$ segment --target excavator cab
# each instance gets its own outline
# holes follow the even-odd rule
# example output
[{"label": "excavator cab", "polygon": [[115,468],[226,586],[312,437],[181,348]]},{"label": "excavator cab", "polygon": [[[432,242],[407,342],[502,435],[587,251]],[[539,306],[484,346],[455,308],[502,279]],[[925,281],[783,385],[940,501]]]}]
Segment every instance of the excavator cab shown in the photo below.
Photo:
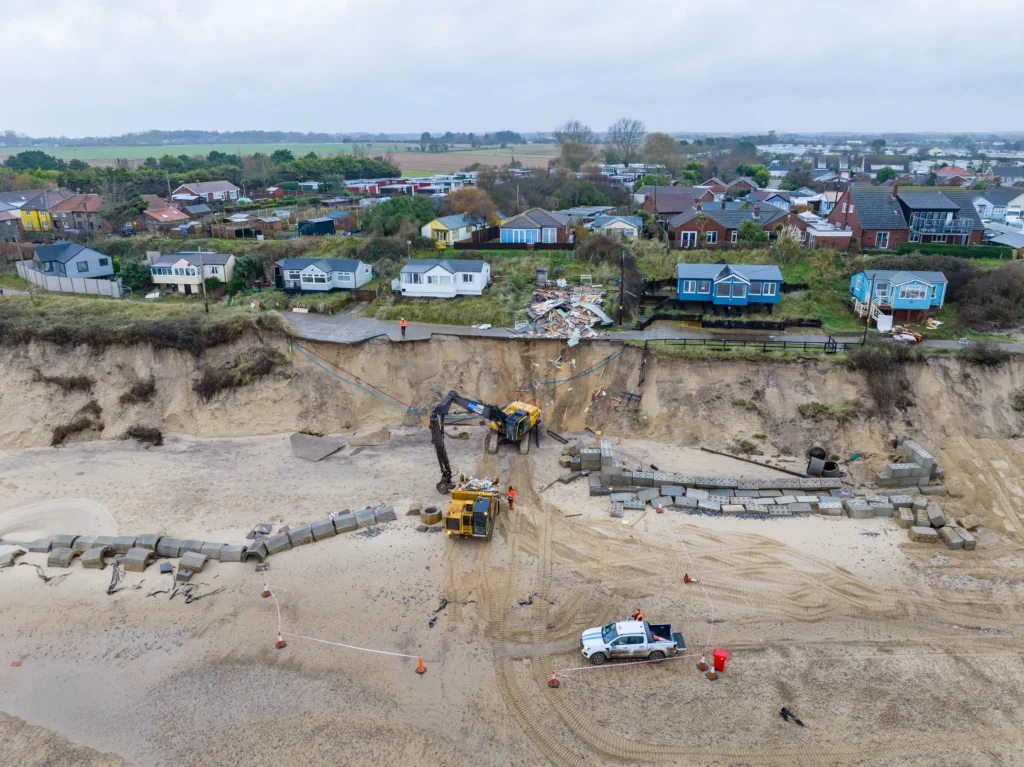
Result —
[{"label": "excavator cab", "polygon": [[489,538],[492,534],[494,522],[500,511],[500,505],[495,493],[489,492],[454,490],[452,494],[452,500],[445,513],[444,530],[450,536]]},{"label": "excavator cab", "polygon": [[490,424],[490,432],[485,439],[485,449],[487,453],[496,453],[501,442],[508,442],[517,443],[520,454],[525,454],[529,452],[531,434],[535,434],[536,428],[541,420],[541,410],[535,405],[518,401],[514,401],[501,408],[505,418],[500,422],[493,419]]}]

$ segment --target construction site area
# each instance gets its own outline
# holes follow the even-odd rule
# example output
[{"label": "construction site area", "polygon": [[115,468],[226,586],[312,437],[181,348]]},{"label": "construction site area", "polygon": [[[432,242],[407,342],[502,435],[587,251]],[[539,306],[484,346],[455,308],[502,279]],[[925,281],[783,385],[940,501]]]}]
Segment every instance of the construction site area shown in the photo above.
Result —
[{"label": "construction site area", "polygon": [[265,335],[217,345],[199,355],[142,345],[93,349],[36,344],[0,349],[0,736],[5,764],[99,765],[398,764],[410,765],[1011,765],[1021,763],[1024,583],[1024,430],[1014,394],[1024,385],[1024,364],[1015,359],[987,368],[937,354],[880,374],[827,357],[743,359],[700,358],[589,337],[589,299],[550,295],[534,312],[539,338],[456,338],[344,345]]}]

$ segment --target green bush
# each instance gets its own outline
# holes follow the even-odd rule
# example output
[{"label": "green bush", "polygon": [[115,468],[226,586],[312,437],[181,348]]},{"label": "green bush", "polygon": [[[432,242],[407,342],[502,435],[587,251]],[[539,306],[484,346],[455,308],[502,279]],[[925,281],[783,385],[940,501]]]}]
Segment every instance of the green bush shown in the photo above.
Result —
[{"label": "green bush", "polygon": [[200,379],[193,383],[193,390],[204,400],[208,401],[219,392],[238,388],[250,384],[255,380],[270,374],[278,367],[286,363],[284,356],[274,349],[269,347],[255,348],[247,354],[241,354],[233,361],[221,367],[204,366]]},{"label": "green bush", "polygon": [[851,420],[860,412],[861,406],[859,400],[850,400],[839,403],[827,404],[816,402],[805,403],[798,406],[798,411],[802,417],[819,422],[829,419],[842,423]]},{"label": "green bush", "polygon": [[119,397],[119,403],[123,405],[134,404],[151,401],[153,395],[156,389],[155,377],[151,376],[150,378],[136,382],[130,389]]},{"label": "green bush", "polygon": [[955,256],[963,258],[990,259],[1012,259],[1012,249],[1008,247],[972,245],[954,245],[923,243],[911,243],[907,242],[899,245],[896,253],[901,254],[916,253]]},{"label": "green bush", "polygon": [[151,284],[150,267],[142,261],[126,260],[121,263],[120,277],[123,284],[134,291],[140,291]]},{"label": "green bush", "polygon": [[998,367],[1009,360],[1011,353],[1001,346],[985,343],[975,343],[960,350],[959,357],[970,364],[986,367]]},{"label": "green bush", "polygon": [[70,394],[76,392],[91,393],[96,380],[86,375],[68,376],[45,376],[37,367],[33,372],[33,381],[54,385],[61,389],[64,394]]},{"label": "green bush", "polygon": [[239,274],[235,274],[225,287],[225,293],[228,295],[234,295],[246,289],[246,287],[244,278]]},{"label": "green bush", "polygon": [[983,327],[996,328],[1017,326],[1024,320],[1024,265],[1012,262],[984,273],[969,283],[964,289],[959,301],[959,311],[962,321],[974,328]]}]

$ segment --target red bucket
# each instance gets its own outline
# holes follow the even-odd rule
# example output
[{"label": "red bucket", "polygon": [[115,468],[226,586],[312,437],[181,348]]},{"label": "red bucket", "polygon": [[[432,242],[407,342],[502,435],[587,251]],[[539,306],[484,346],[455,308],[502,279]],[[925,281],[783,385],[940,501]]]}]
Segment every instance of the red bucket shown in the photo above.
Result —
[{"label": "red bucket", "polygon": [[724,672],[726,661],[729,654],[726,650],[715,649],[713,652],[713,665],[716,672]]}]

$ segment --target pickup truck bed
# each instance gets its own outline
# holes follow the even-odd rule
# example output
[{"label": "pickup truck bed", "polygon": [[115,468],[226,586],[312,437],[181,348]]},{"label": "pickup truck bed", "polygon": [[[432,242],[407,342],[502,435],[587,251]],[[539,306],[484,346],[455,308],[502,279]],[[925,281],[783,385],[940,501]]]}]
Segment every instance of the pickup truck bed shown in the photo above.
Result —
[{"label": "pickup truck bed", "polygon": [[683,651],[687,648],[681,632],[671,632],[671,624],[648,624],[649,628],[649,641],[658,641],[653,638],[657,637],[664,641],[675,641],[678,647],[678,651]]}]

